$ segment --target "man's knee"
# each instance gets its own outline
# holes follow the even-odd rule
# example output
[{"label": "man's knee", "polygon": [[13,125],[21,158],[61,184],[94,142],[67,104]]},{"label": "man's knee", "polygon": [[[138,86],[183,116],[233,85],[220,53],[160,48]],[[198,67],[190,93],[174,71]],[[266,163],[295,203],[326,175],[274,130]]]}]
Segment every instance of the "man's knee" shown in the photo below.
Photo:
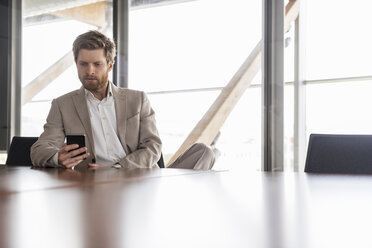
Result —
[{"label": "man's knee", "polygon": [[208,146],[202,143],[196,143],[192,145],[192,148],[199,152],[200,154],[200,155],[201,164],[193,169],[201,169],[203,170],[210,169],[213,167],[215,160],[215,156],[213,150]]},{"label": "man's knee", "polygon": [[211,149],[208,146],[203,143],[194,143],[189,149],[190,152],[198,152],[203,153]]},{"label": "man's knee", "polygon": [[211,148],[208,146],[202,143],[196,143],[192,145],[176,160],[176,161],[169,166],[169,168],[182,168],[187,169],[204,170],[208,170],[212,168],[215,161],[215,157],[213,152]]}]

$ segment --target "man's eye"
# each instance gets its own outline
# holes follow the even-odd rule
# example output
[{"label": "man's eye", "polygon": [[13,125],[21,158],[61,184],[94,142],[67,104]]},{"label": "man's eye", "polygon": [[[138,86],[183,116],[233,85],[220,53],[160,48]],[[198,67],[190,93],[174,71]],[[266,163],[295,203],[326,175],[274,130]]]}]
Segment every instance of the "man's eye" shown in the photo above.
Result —
[{"label": "man's eye", "polygon": [[96,65],[97,67],[101,65],[101,63],[95,63],[95,67]]},{"label": "man's eye", "polygon": [[86,66],[86,63],[82,62],[78,63],[82,66]]}]

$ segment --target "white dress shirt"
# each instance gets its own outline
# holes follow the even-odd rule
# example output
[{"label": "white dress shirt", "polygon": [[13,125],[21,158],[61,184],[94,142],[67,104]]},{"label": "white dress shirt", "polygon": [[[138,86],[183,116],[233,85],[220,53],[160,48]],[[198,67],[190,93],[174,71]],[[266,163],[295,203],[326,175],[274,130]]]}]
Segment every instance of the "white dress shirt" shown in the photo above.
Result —
[{"label": "white dress shirt", "polygon": [[118,161],[125,157],[126,155],[118,136],[115,106],[114,98],[112,92],[111,86],[109,83],[108,87],[109,87],[106,98],[102,99],[101,101],[94,97],[94,95],[89,91],[85,89],[86,99],[90,117],[95,151],[96,159],[96,163],[102,165],[112,165],[118,163]]}]

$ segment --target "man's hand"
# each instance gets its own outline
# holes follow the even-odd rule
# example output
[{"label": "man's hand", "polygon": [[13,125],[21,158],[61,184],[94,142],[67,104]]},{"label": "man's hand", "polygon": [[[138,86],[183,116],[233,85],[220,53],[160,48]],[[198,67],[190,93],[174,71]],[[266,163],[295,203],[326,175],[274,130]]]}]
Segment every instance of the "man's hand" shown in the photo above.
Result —
[{"label": "man's hand", "polygon": [[99,168],[106,167],[103,165],[92,163],[88,163],[88,169],[91,170],[95,170]]},{"label": "man's hand", "polygon": [[81,162],[91,154],[87,153],[77,156],[75,156],[79,154],[87,151],[87,148],[85,147],[80,148],[76,150],[72,150],[79,147],[79,145],[75,144],[68,145],[64,144],[60,150],[58,152],[58,162],[59,164],[64,166],[69,169],[73,168],[75,166]]}]

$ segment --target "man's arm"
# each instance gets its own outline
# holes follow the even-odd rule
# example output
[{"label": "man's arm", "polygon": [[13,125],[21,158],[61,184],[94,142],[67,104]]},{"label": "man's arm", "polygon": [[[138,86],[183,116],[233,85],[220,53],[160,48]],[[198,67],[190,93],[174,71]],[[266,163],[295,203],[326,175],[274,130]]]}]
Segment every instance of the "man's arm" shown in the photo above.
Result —
[{"label": "man's arm", "polygon": [[[141,96],[141,106],[139,116],[139,133],[138,135],[139,139],[137,149],[133,151],[129,154],[119,161],[120,165],[125,168],[151,168],[156,165],[161,155],[162,144],[156,127],[155,114],[146,95],[142,91]],[[132,130],[127,129],[126,132],[131,132]]]},{"label": "man's arm", "polygon": [[52,103],[51,108],[48,115],[46,124],[44,126],[44,132],[40,136],[38,140],[34,144],[31,148],[31,158],[33,165],[38,166],[50,166],[55,167],[59,165],[54,163],[52,157],[57,153],[64,143],[65,135],[63,130],[63,126],[61,114],[57,101],[53,99]]},{"label": "man's arm", "polygon": [[45,166],[55,167],[59,167],[72,168],[78,164],[90,155],[89,152],[79,156],[75,156],[88,150],[85,146],[76,150],[73,149],[79,148],[77,144],[73,144],[69,145],[64,144],[65,134],[62,118],[61,111],[57,100],[53,100],[51,108],[47,118],[47,122],[44,126],[44,132],[40,136],[38,140],[31,148],[31,158],[33,165],[38,166],[47,167]]}]

